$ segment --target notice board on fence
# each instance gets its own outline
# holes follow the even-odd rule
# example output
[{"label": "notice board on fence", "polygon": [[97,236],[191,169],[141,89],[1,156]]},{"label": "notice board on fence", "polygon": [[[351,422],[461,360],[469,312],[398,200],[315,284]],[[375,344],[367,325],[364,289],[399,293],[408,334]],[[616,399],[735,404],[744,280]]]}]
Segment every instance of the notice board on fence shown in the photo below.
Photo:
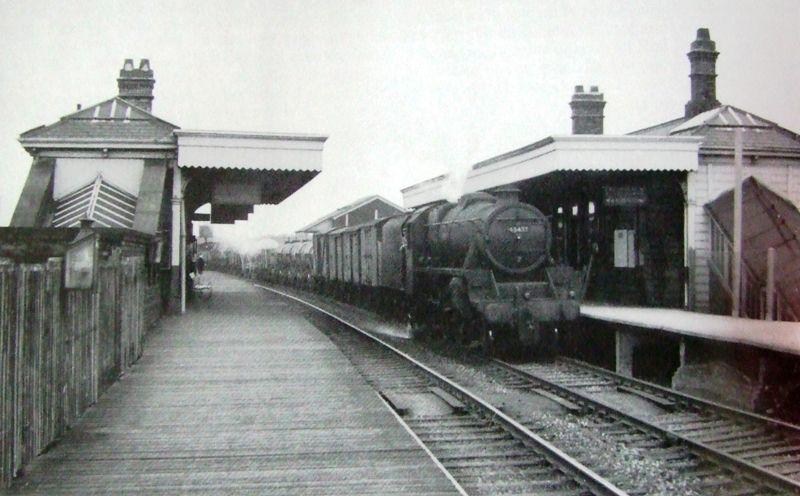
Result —
[{"label": "notice board on fence", "polygon": [[96,235],[92,234],[76,240],[67,250],[65,257],[65,287],[68,289],[88,289],[92,287],[96,270],[97,260],[97,239]]}]

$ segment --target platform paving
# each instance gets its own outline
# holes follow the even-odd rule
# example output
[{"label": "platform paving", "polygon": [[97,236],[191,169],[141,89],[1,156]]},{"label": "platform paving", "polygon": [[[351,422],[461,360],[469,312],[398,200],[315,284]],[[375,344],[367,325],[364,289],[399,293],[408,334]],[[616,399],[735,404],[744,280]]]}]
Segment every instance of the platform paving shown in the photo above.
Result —
[{"label": "platform paving", "polygon": [[210,302],[196,302],[184,316],[164,318],[150,333],[143,356],[128,375],[112,386],[57,445],[37,459],[9,493],[15,494],[457,494],[450,483],[332,343],[309,322],[298,307],[245,282],[221,274],[208,273],[215,290]]}]

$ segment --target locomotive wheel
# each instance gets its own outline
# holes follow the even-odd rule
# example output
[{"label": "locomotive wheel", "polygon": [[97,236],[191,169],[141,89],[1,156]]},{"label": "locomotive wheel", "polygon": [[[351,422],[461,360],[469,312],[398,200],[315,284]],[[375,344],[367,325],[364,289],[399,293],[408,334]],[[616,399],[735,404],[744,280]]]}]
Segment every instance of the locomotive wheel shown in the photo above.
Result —
[{"label": "locomotive wheel", "polygon": [[457,345],[464,345],[469,344],[472,339],[474,331],[474,326],[470,318],[463,315],[455,308],[448,306],[443,309],[442,318],[440,324],[442,328],[441,331],[442,336]]},{"label": "locomotive wheel", "polygon": [[499,354],[510,357],[516,357],[524,354],[524,349],[525,347],[521,341],[517,330],[511,326],[503,326],[502,328],[496,331],[495,340],[495,351]]},{"label": "locomotive wheel", "polygon": [[469,322],[459,314],[456,312],[453,324],[451,328],[451,332],[455,342],[460,345],[468,344],[470,340],[471,327]]},{"label": "locomotive wheel", "polygon": [[405,317],[410,334],[416,338],[421,337],[425,337],[426,322],[425,318],[427,314],[425,310],[425,305],[419,301],[415,301],[405,305],[406,310]]}]

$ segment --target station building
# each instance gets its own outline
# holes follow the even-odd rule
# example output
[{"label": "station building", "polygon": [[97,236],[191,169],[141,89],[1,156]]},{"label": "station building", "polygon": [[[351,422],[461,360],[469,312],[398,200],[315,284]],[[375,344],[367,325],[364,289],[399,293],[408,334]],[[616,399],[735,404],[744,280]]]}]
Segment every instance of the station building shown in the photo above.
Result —
[{"label": "station building", "polygon": [[[148,257],[162,269],[165,300],[173,311],[184,311],[186,298],[186,258],[191,249],[192,221],[209,219],[214,223],[229,223],[246,219],[255,204],[278,204],[321,172],[324,136],[304,134],[186,130],[153,114],[154,73],[147,58],[137,65],[128,58],[119,73],[117,95],[99,103],[76,110],[50,125],[43,125],[22,133],[18,141],[34,159],[11,222],[11,227],[50,228],[74,227],[88,220],[97,228],[130,229],[153,237]],[[210,214],[195,213],[205,203],[211,204]]]},{"label": "station building", "polygon": [[402,213],[404,209],[379,195],[373,195],[361,198],[326,215],[299,229],[297,233],[325,233],[335,229],[351,226]]},{"label": "station building", "polygon": [[[691,70],[691,96],[681,117],[621,136],[603,135],[604,96],[597,87],[576,86],[571,102],[573,135],[549,137],[470,166],[462,193],[512,186],[521,190],[520,199],[536,206],[552,219],[554,258],[575,266],[592,265],[587,300],[606,303],[684,308],[703,312],[730,313],[734,168],[734,130],[742,129],[744,166],[743,237],[744,280],[741,307],[745,316],[763,319],[765,310],[766,252],[769,247],[776,249],[776,319],[800,321],[800,135],[736,106],[721,104],[716,98],[716,47],[707,29],[699,29],[688,54]],[[451,178],[444,175],[402,189],[405,207],[410,208],[445,199]]]}]

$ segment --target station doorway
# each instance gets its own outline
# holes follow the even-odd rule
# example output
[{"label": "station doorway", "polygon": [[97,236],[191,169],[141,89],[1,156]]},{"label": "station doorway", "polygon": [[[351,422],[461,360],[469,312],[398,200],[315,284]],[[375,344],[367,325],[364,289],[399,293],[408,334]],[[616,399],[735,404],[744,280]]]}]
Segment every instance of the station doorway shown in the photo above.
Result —
[{"label": "station doorway", "polygon": [[683,307],[686,281],[684,262],[686,172],[664,171],[653,172],[613,171],[559,171],[520,182],[521,200],[537,207],[550,218],[553,229],[553,256],[558,262],[577,267],[591,266],[586,297],[588,301],[616,304],[679,308]]}]

